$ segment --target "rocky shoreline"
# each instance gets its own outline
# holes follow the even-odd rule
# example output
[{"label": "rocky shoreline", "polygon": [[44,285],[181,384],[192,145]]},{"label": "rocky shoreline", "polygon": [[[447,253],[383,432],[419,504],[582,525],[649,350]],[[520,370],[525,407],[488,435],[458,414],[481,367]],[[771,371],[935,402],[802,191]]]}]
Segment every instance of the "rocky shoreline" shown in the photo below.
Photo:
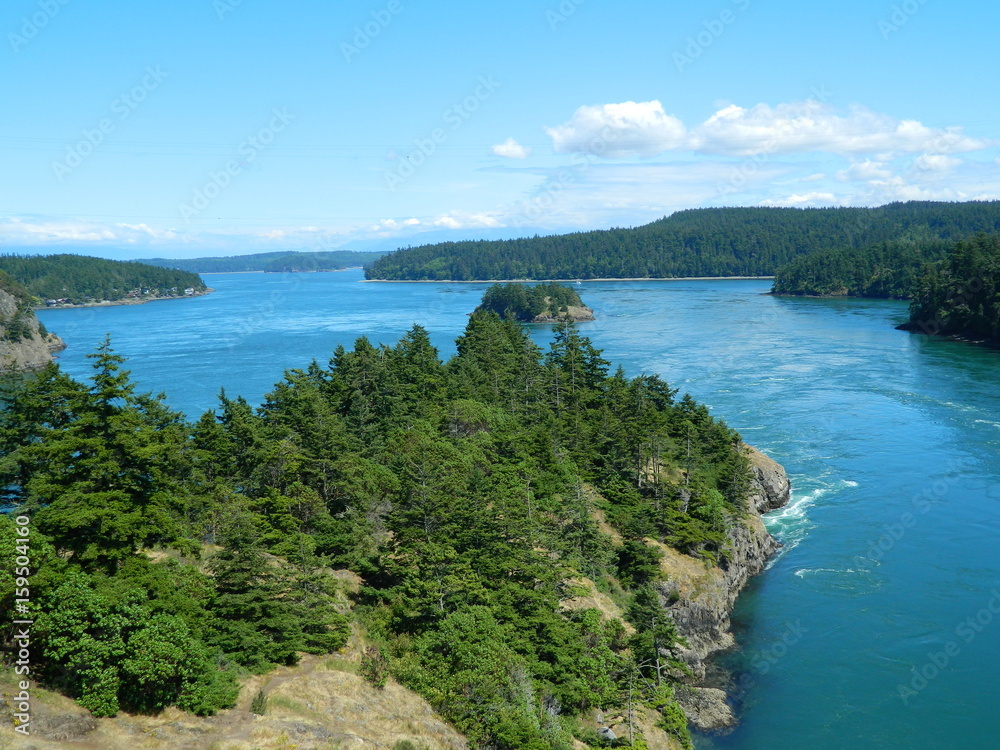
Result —
[{"label": "rocky shoreline", "polygon": [[766,530],[761,517],[763,513],[785,506],[790,499],[790,482],[782,466],[751,446],[744,446],[753,470],[753,489],[749,499],[747,516],[729,530],[729,556],[725,567],[714,567],[659,544],[664,554],[662,566],[667,579],[658,585],[663,605],[688,645],[678,655],[691,671],[684,688],[677,690],[677,699],[691,723],[701,731],[719,730],[734,725],[737,721],[723,690],[705,685],[709,662],[713,654],[734,647],[735,641],[730,629],[730,615],[738,595],[752,577],[761,572],[780,545]]},{"label": "rocky shoreline", "polygon": [[77,304],[73,303],[63,303],[52,305],[43,305],[34,307],[35,311],[42,310],[80,308],[102,307],[145,304],[149,302],[193,298],[207,295],[215,291],[212,287],[204,290],[185,295],[157,296],[138,298],[130,298],[118,300],[104,300]]},{"label": "rocky shoreline", "polygon": [[[19,303],[15,296],[0,288],[0,320],[8,322],[0,325],[0,371],[24,372],[40,370],[51,362],[53,354],[66,348],[66,344],[57,335],[43,331],[36,316]],[[21,332],[17,335],[11,335],[8,330],[9,323],[19,318],[24,318],[21,324]]]}]

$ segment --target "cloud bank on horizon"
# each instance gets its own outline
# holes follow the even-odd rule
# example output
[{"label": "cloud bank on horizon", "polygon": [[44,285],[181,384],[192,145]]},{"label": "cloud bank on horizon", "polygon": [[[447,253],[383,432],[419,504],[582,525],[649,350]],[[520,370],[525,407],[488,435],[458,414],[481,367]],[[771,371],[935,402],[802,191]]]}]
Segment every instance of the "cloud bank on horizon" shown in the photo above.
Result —
[{"label": "cloud bank on horizon", "polygon": [[[555,166],[483,166],[479,170],[518,170],[533,178],[536,185],[518,201],[476,212],[450,211],[423,217],[386,218],[342,232],[312,225],[273,229],[247,229],[213,233],[177,224],[157,227],[145,222],[105,222],[85,219],[34,217],[0,217],[0,244],[45,247],[64,243],[199,249],[209,247],[328,249],[358,238],[416,237],[431,229],[466,230],[553,226],[565,229],[589,228],[587,218],[633,213],[638,224],[684,208],[726,205],[813,207],[844,205],[876,205],[899,200],[986,200],[1000,197],[996,140],[968,136],[960,126],[930,127],[915,120],[899,119],[857,104],[841,110],[813,98],[791,103],[724,106],[702,122],[689,125],[667,112],[659,100],[580,106],[562,125],[540,127],[548,137],[551,154],[571,158]],[[510,137],[489,147],[489,154],[514,162],[526,162],[535,150]],[[776,195],[754,198],[755,191],[778,188]]]},{"label": "cloud bank on horizon", "polygon": [[[834,8],[807,8],[782,0],[765,7],[751,0],[677,9],[642,0],[628,14],[607,4],[572,2],[572,12],[542,0],[514,0],[504,8],[478,7],[465,13],[395,1],[392,9],[317,8],[306,31],[297,16],[267,3],[232,5],[223,16],[188,6],[163,15],[139,5],[117,15],[108,9],[70,4],[32,30],[37,1],[14,0],[23,14],[8,35],[4,99],[19,102],[0,137],[6,179],[0,187],[0,247],[8,249],[115,248],[119,254],[191,256],[285,249],[324,250],[346,244],[527,234],[641,224],[682,209],[732,205],[811,207],[881,204],[908,200],[983,200],[1000,198],[999,104],[982,95],[974,70],[994,69],[998,53],[985,22],[970,27],[961,10],[923,3],[900,24],[890,5],[876,13],[868,0],[848,0]],[[125,31],[142,45],[111,45]],[[263,33],[272,41],[266,50],[255,42]]]}]

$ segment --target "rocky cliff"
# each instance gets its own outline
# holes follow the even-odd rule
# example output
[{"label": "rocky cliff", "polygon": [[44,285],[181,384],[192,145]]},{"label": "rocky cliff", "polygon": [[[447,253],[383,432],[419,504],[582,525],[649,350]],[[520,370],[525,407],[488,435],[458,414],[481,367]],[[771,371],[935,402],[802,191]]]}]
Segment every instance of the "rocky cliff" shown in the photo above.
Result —
[{"label": "rocky cliff", "polygon": [[662,564],[666,579],[659,587],[663,603],[688,645],[679,655],[691,670],[690,687],[678,691],[678,699],[692,723],[700,729],[716,729],[736,723],[722,691],[698,686],[706,675],[706,659],[715,652],[732,647],[735,643],[730,630],[730,614],[738,594],[750,578],[763,570],[769,557],[781,546],[764,528],[761,513],[784,506],[790,498],[790,483],[784,470],[779,464],[755,449],[745,446],[753,471],[753,484],[746,517],[733,523],[730,529],[727,560],[723,567],[715,567],[647,539],[664,553]]},{"label": "rocky cliff", "polygon": [[44,331],[24,294],[18,288],[0,283],[0,371],[26,371],[40,369],[52,361],[52,354],[65,348],[65,345],[59,337]]}]

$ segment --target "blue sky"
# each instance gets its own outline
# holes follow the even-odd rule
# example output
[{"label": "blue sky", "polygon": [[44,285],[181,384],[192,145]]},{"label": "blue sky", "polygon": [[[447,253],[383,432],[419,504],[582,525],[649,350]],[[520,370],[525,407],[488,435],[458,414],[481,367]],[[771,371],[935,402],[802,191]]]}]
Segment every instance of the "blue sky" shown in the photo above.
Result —
[{"label": "blue sky", "polygon": [[843,0],[833,3],[750,0],[612,3],[605,0],[519,0],[484,4],[396,0],[279,3],[275,0],[177,0],[171,3],[99,3],[82,0],[6,0],[0,19],[0,175],[0,247],[41,252],[68,250],[112,257],[172,257],[390,244],[638,225],[685,208],[730,205],[878,205],[892,200],[1000,198],[1000,102],[995,95],[1000,7],[986,2]]}]

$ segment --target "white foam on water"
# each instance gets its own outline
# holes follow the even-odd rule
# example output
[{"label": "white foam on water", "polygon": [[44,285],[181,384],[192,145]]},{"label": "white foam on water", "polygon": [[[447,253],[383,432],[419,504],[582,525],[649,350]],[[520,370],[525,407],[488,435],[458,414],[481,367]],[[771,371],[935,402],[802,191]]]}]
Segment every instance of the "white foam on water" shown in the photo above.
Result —
[{"label": "white foam on water", "polygon": [[804,578],[806,574],[815,573],[851,574],[856,574],[865,572],[867,571],[861,571],[851,568],[842,569],[826,568],[805,568],[794,571],[794,575],[800,578]]},{"label": "white foam on water", "polygon": [[843,569],[831,568],[802,568],[793,572],[795,576],[806,581],[810,581],[810,587],[816,587],[830,595],[860,596],[872,593],[882,587],[884,579],[871,570],[848,568]]},{"label": "white foam on water", "polygon": [[778,559],[792,550],[806,537],[814,525],[809,519],[808,511],[816,502],[819,498],[828,493],[829,488],[817,488],[798,497],[793,494],[792,500],[784,507],[768,513],[764,517],[764,522],[767,530],[779,540],[783,545],[778,554],[774,555],[768,563],[767,568],[771,567]]}]

